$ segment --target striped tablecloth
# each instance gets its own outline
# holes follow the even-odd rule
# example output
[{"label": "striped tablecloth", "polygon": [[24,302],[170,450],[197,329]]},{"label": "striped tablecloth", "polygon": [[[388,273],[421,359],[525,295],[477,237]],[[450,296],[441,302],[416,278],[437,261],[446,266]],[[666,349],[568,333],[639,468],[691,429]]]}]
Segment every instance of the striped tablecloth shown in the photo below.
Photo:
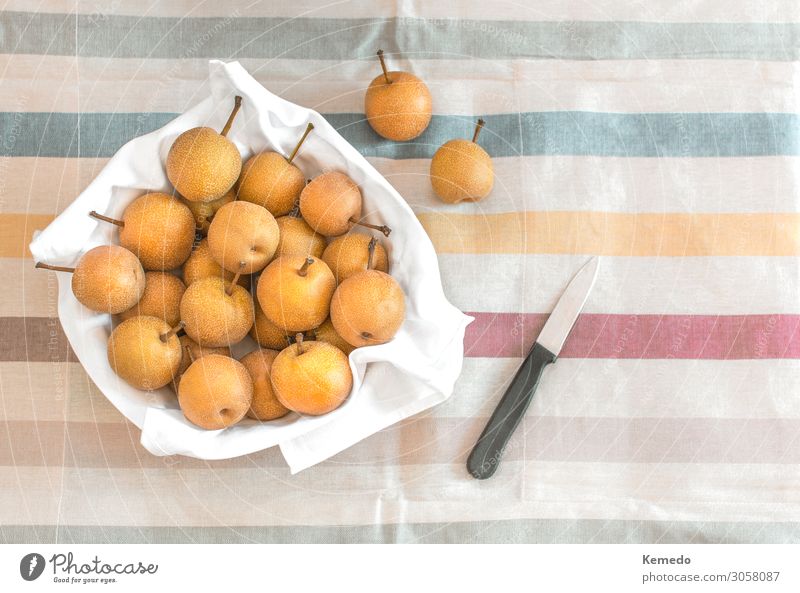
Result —
[{"label": "striped tablecloth", "polygon": [[[0,20],[0,233],[0,541],[83,542],[462,542],[783,542],[800,540],[800,246],[799,105],[800,13],[794,0],[746,2],[652,0],[647,2],[545,0],[541,2],[384,0],[345,2],[255,2],[6,0]],[[34,269],[26,243],[80,192],[124,141],[157,128],[205,96],[208,58],[237,59],[272,92],[321,112],[389,179],[414,208],[438,250],[446,295],[477,320],[468,330],[464,373],[448,403],[378,434],[318,466],[291,477],[276,450],[220,462],[151,457],[138,443],[140,433],[103,398],[74,359],[56,320],[56,277]],[[605,255],[597,285],[558,363],[549,370],[496,478],[474,481],[464,471],[465,456],[568,279],[591,254]],[[393,68],[410,69],[430,84],[435,116],[424,136],[405,145],[379,140],[362,119],[364,88],[379,71],[374,53],[382,46]],[[434,199],[427,177],[430,156],[444,140],[468,135],[477,115],[488,121],[480,141],[495,158],[495,191],[484,203],[446,206]]]}]

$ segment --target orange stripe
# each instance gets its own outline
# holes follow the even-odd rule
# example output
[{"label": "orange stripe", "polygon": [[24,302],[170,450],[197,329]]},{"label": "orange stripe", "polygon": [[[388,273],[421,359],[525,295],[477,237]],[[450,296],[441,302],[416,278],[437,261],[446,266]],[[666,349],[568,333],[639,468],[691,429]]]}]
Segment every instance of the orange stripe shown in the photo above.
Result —
[{"label": "orange stripe", "polygon": [[614,256],[792,256],[800,254],[800,213],[714,214],[572,212],[529,212],[477,215],[458,214],[445,212],[428,212],[418,216],[439,253],[499,253],[564,254],[587,253]]},{"label": "orange stripe", "polygon": [[50,214],[0,214],[0,257],[30,258],[31,254],[28,248],[35,230],[42,230],[53,220],[54,216]]},{"label": "orange stripe", "polygon": [[[420,214],[419,218],[439,253],[501,253],[564,254],[587,253],[615,256],[800,256],[800,213],[713,214],[580,212],[528,212],[476,215],[435,212]],[[0,214],[0,257],[31,257],[27,247],[34,230],[45,228],[54,217],[46,214]]]}]

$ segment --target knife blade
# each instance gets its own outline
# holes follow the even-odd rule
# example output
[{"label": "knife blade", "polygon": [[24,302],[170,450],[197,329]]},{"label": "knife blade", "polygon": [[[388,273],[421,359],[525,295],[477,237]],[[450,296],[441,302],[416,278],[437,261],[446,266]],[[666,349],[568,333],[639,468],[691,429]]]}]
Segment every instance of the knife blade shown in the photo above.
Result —
[{"label": "knife blade", "polygon": [[549,364],[555,362],[594,285],[599,267],[599,257],[593,257],[577,272],[568,285],[550,315],[547,321],[480,436],[467,461],[467,469],[475,479],[487,479],[495,473],[508,441],[523,417],[534,394],[544,369]]}]

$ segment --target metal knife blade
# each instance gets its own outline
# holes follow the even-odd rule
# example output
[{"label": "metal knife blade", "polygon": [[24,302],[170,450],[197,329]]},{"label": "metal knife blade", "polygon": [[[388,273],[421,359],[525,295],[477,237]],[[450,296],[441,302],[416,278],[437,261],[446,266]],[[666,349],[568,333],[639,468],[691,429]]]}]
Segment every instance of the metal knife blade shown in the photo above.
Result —
[{"label": "metal knife blade", "polygon": [[521,420],[534,394],[545,367],[555,361],[593,287],[597,275],[599,260],[595,256],[578,271],[566,288],[533,346],[521,365],[474,447],[467,461],[467,468],[471,475],[478,479],[487,479],[495,473],[507,443]]},{"label": "metal knife blade", "polygon": [[593,257],[578,271],[570,282],[560,298],[539,335],[536,341],[555,355],[559,354],[567,338],[595,283],[599,266],[599,257]]}]

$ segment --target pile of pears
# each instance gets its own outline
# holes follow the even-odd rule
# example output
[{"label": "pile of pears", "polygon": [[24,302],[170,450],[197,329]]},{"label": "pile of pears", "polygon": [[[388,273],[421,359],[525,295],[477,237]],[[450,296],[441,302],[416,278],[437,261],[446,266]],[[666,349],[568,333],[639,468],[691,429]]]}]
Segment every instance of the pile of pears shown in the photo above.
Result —
[{"label": "pile of pears", "polygon": [[[399,284],[389,274],[389,257],[380,240],[391,232],[387,226],[369,224],[362,220],[362,192],[356,183],[341,171],[328,171],[308,181],[293,160],[313,127],[310,123],[289,156],[271,150],[256,154],[243,163],[237,148],[228,136],[243,100],[239,96],[222,131],[202,126],[182,132],[172,144],[166,160],[166,172],[174,193],[149,192],[132,201],[118,220],[94,211],[87,214],[118,229],[119,245],[103,245],[88,250],[73,268],[37,263],[37,267],[72,273],[72,289],[76,299],[89,309],[118,316],[107,344],[108,363],[120,378],[138,389],[152,390],[171,385],[185,418],[203,429],[216,430],[232,426],[246,417],[265,422],[293,413],[318,416],[336,409],[349,397],[353,382],[348,356],[356,348],[386,343],[393,339],[405,319],[405,297]],[[231,356],[231,347],[250,335],[259,347],[238,360]]]}]

